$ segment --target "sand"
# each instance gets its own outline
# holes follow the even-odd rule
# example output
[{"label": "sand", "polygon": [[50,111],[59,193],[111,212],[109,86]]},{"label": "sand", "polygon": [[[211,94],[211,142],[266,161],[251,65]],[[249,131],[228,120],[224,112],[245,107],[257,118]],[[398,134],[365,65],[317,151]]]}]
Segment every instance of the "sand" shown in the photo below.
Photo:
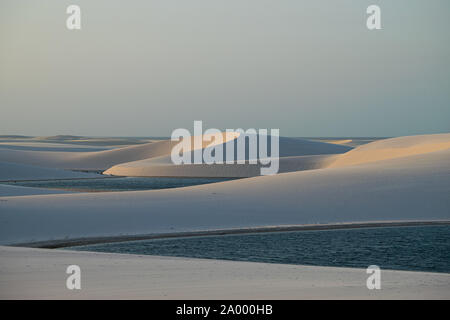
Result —
[{"label": "sand", "polygon": [[330,168],[355,165],[365,163],[397,158],[407,157],[408,156],[428,153],[442,150],[446,150],[450,148],[450,134],[446,133],[444,134],[426,135],[401,137],[381,140],[360,146],[340,156],[337,156],[335,161],[326,166]]},{"label": "sand", "polygon": [[[128,163],[140,160],[146,160],[138,165],[142,177],[148,165],[152,166],[148,170],[153,172],[147,176],[154,176],[156,171],[158,176],[172,176],[176,175],[187,176],[192,176],[191,167],[185,167],[180,174],[180,166],[175,167],[172,163],[170,157],[171,149],[179,142],[166,140],[141,144],[98,151],[73,151],[74,145],[66,145],[66,147],[60,147],[55,151],[43,150],[37,142],[26,149],[21,142],[16,145],[9,143],[8,147],[0,147],[0,161],[39,166],[43,167],[73,170],[106,170],[105,174],[118,175],[136,175],[136,173],[126,171],[122,168],[137,167]],[[338,154],[349,151],[350,147],[301,139],[280,137],[280,157],[291,157]],[[300,159],[299,164],[292,165],[292,159],[286,161],[285,171],[292,170],[306,166],[311,167],[311,159]],[[203,165],[204,175],[200,172],[195,174],[202,177],[218,175],[213,173],[218,169],[211,170],[207,165]],[[238,176],[250,176],[255,175],[252,170],[259,173],[259,168],[250,168],[251,173]],[[235,176],[231,170],[225,170],[225,176]],[[242,166],[234,166],[235,170],[243,171]],[[204,142],[203,148],[209,143]],[[155,172],[153,166],[157,167]]]},{"label": "sand", "polygon": [[0,162],[0,183],[5,181],[34,180],[41,180],[64,179],[75,179],[98,178],[103,176],[96,174],[92,173],[78,172],[68,170],[56,169],[49,168],[37,166],[6,162]]},{"label": "sand", "polygon": [[[394,221],[450,221],[450,133],[379,140],[353,149],[337,144],[323,144],[302,140],[288,139],[280,162],[288,165],[287,172],[272,176],[261,176],[212,184],[173,189],[107,193],[36,194],[38,190],[1,186],[10,196],[0,196],[0,244],[17,244],[41,241],[67,240],[81,238],[106,237],[277,226]],[[209,260],[134,256],[0,247],[0,298],[210,298],[214,299],[265,298],[269,299],[330,298],[370,298],[381,299],[404,298],[449,298],[449,274],[383,271],[383,290],[370,292],[365,286],[366,272],[362,269],[328,268]],[[185,165],[175,169],[166,161],[173,143],[169,141],[158,141],[100,151],[57,151],[0,149],[1,175],[43,176],[71,172],[57,169],[109,169],[111,174],[133,174],[152,175],[157,167],[187,176],[199,173],[213,175],[236,174],[238,169],[224,169],[222,165],[205,169]],[[65,290],[65,266],[78,263],[85,271],[83,288],[79,293]],[[255,168],[244,168],[243,176]]]},{"label": "sand", "polygon": [[[194,164],[174,165],[169,156],[124,163],[114,166],[104,172],[105,175],[122,176],[147,177],[157,177],[161,176],[168,177],[215,177],[238,178],[244,178],[258,176],[261,174],[262,165],[258,164],[205,164]],[[279,157],[279,173],[317,169],[325,166],[335,160],[335,154],[328,154],[324,155],[315,155],[301,156]]]},{"label": "sand", "polygon": [[76,170],[104,170],[118,163],[133,161],[143,159],[164,153],[169,153],[173,144],[169,141],[161,141],[132,146],[122,147],[109,150],[86,152],[72,152],[68,146],[67,150],[57,151],[42,151],[16,150],[8,148],[0,148],[0,161],[9,162],[61,169]]},{"label": "sand", "polygon": [[37,142],[31,141],[33,142],[0,142],[0,149],[12,149],[16,150],[39,151],[59,151],[76,152],[99,151],[105,150],[111,148],[105,147],[94,146],[88,145],[82,145],[63,143],[55,143]]},{"label": "sand", "polygon": [[34,195],[51,194],[55,194],[72,193],[68,191],[67,191],[51,189],[37,188],[31,187],[25,187],[12,185],[8,185],[0,184],[0,199],[3,197],[17,196]]},{"label": "sand", "polygon": [[264,176],[205,185],[174,189],[112,193],[44,195],[15,197],[2,197],[0,204],[0,243],[4,244],[70,238],[140,234],[265,226],[272,225],[292,225],[325,223],[406,220],[450,220],[450,182],[448,178],[450,171],[450,149],[429,153],[368,163],[360,165],[285,173],[273,176]]},{"label": "sand", "polygon": [[[204,164],[196,164],[174,165],[169,154],[156,157],[115,165],[104,172],[103,174],[125,176],[145,176],[196,177],[251,177],[260,175],[262,166],[259,164],[216,164],[212,165]],[[280,137],[279,144],[279,173],[316,169],[323,167],[334,161],[336,155],[349,151],[352,148],[334,144],[295,138]],[[242,159],[249,160],[247,145],[246,155],[242,157],[238,157],[235,151],[234,160]],[[224,144],[234,144],[235,140],[232,140]],[[224,158],[226,155],[226,147],[224,147]]]},{"label": "sand", "polygon": [[[80,252],[57,250],[0,247],[0,299],[249,299],[434,299],[450,299],[450,274],[382,270],[381,277],[382,288],[378,290],[368,290],[366,286],[366,269],[302,266],[183,258]],[[75,263],[81,267],[81,290],[66,290],[66,267]]]}]

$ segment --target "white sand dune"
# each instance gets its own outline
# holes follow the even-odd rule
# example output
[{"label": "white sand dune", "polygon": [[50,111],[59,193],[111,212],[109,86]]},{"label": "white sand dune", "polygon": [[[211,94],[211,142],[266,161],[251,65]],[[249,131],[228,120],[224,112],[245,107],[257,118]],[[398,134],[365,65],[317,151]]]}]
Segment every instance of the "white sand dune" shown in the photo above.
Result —
[{"label": "white sand dune", "polygon": [[153,142],[155,139],[144,138],[122,137],[85,137],[81,136],[61,135],[55,136],[45,136],[31,137],[31,139],[25,139],[28,141],[43,143],[77,144],[96,146],[103,146],[107,147],[112,146],[122,146],[139,144]]},{"label": "white sand dune", "polygon": [[58,190],[41,188],[27,187],[0,184],[0,198],[3,197],[31,195],[53,194],[57,194],[70,193],[69,191]]},{"label": "white sand dune", "polygon": [[[323,150],[308,151],[287,148],[280,161],[293,170],[304,170],[269,176],[261,176],[206,185],[163,190],[103,193],[45,194],[0,197],[0,244],[9,244],[90,237],[130,235],[157,233],[273,226],[356,222],[450,220],[450,134],[443,134],[390,139],[374,142],[340,155],[330,151],[329,144],[312,146]],[[225,261],[79,252],[22,248],[0,247],[0,288],[0,298],[99,299],[111,298],[180,299],[299,299],[303,298],[340,299],[352,298],[363,299],[428,298],[449,299],[450,275],[446,274],[382,270],[382,290],[367,290],[365,269],[331,268]],[[0,150],[0,160],[15,159],[17,168],[23,168],[26,163],[63,168],[104,168],[115,165],[114,170],[127,170],[121,173],[149,175],[163,169],[173,173],[177,170],[184,175],[198,171],[216,176],[225,166],[213,166],[208,169],[185,166],[176,169],[166,161],[172,147],[167,140],[154,143],[98,152],[65,152]],[[77,263],[82,268],[82,291],[65,290],[66,266]],[[34,168],[36,175],[43,168]],[[12,167],[11,172],[20,172]],[[228,174],[238,169],[229,169]]]},{"label": "white sand dune", "polygon": [[34,142],[0,142],[0,149],[26,150],[29,151],[52,151],[79,152],[100,151],[110,149],[112,148],[107,147],[75,144],[61,143]]},{"label": "white sand dune", "polygon": [[49,168],[15,163],[5,162],[0,162],[0,181],[36,180],[66,179],[87,178],[92,178],[101,177],[100,175],[92,173],[77,172],[66,170]]},{"label": "white sand dune", "polygon": [[318,141],[327,143],[336,144],[342,145],[354,148],[364,144],[367,144],[376,141],[384,139],[388,139],[387,138],[375,137],[358,137],[346,138],[342,137],[344,138],[310,138],[310,140],[314,141]]},{"label": "white sand dune", "polygon": [[[115,165],[104,172],[103,174],[123,176],[162,176],[185,177],[250,177],[260,175],[261,164],[216,164],[212,165],[206,164],[192,164],[174,165],[169,154],[157,157]],[[312,141],[296,138],[280,137],[279,144],[279,173],[321,168],[334,160],[333,156],[351,150],[351,148],[343,146],[316,141]],[[247,145],[245,156],[238,157],[235,150],[233,159],[238,160],[242,159],[249,160],[249,149]],[[224,144],[234,144],[233,140]],[[224,149],[224,157],[226,157],[226,146]]]},{"label": "white sand dune", "polygon": [[66,145],[70,147],[71,145],[75,148],[78,146],[98,148],[104,149],[129,146],[139,144],[148,143],[161,140],[162,139],[141,138],[125,137],[121,138],[107,137],[89,137],[67,136],[37,137],[5,135],[0,135],[0,144],[26,144],[38,146],[41,145],[48,145],[52,144],[59,145]]},{"label": "white sand dune", "polygon": [[[174,165],[169,156],[165,156],[120,164],[112,167],[104,172],[104,174],[118,176],[152,177],[156,176],[175,177],[227,177],[231,178],[260,176],[262,164],[210,164],[192,164]],[[335,160],[335,154],[329,155],[317,155],[301,156],[279,157],[279,173],[317,169],[323,167]]]},{"label": "white sand dune", "polygon": [[[366,269],[303,266],[197,259],[131,255],[4,247],[0,247],[0,299],[246,299],[250,298],[255,299],[450,299],[450,274],[382,270],[382,290],[368,290],[366,286]],[[65,285],[67,265],[78,264],[81,269],[81,290],[67,290]]]},{"label": "white sand dune", "polygon": [[176,189],[132,192],[6,197],[0,204],[0,243],[4,244],[56,239],[153,233],[279,225],[328,223],[360,221],[423,220],[450,220],[450,149],[429,153],[347,167],[302,171],[269,176],[264,176],[213,184]]},{"label": "white sand dune", "polygon": [[32,139],[39,140],[43,140],[58,141],[77,140],[83,139],[85,138],[81,136],[67,135],[57,135],[53,136],[41,136],[35,137]]},{"label": "white sand dune", "polygon": [[91,170],[104,170],[118,163],[133,161],[162,155],[170,153],[174,143],[170,141],[162,141],[158,142],[144,144],[102,151],[90,152],[71,152],[68,150],[58,152],[42,151],[31,151],[4,149],[0,149],[0,161],[12,162],[62,169]]},{"label": "white sand dune", "polygon": [[410,156],[412,155],[423,154],[441,150],[445,150],[450,148],[450,133],[443,134],[425,135],[401,137],[381,140],[360,146],[335,158],[337,159],[327,166],[331,168],[336,167],[348,166],[365,163],[383,160]]},{"label": "white sand dune", "polygon": [[[392,158],[337,167],[287,173],[177,189],[112,193],[45,195],[36,195],[10,198],[5,196],[0,204],[0,244],[70,238],[152,233],[280,225],[395,220],[450,220],[450,148],[446,148],[450,134],[389,139],[372,143],[338,156],[338,161],[358,155],[357,159],[367,159],[364,149],[370,155],[380,149],[385,158],[389,158],[389,151],[394,146],[403,151],[394,153]],[[149,157],[171,152],[169,142],[162,141],[150,144],[95,153],[89,156],[90,161],[113,158],[117,160],[129,157],[130,151],[135,151],[134,157]],[[216,174],[219,169],[212,166],[210,174]],[[297,157],[291,157],[295,167],[299,162]],[[148,167],[136,166],[137,170]]]},{"label": "white sand dune", "polygon": [[[259,166],[252,165],[220,166],[211,167],[207,165],[186,166],[174,166],[171,161],[170,154],[172,149],[178,142],[164,140],[150,143],[94,152],[74,152],[69,145],[66,150],[50,151],[15,150],[11,148],[0,148],[0,161],[10,162],[62,169],[83,170],[107,170],[104,174],[135,176],[166,176],[227,177],[247,177],[259,174]],[[280,138],[280,157],[292,157],[281,161],[281,172],[321,167],[326,155],[344,153],[352,148],[349,147],[326,143],[293,138]],[[304,156],[322,155],[324,157],[305,157]],[[203,142],[204,149],[210,142]],[[225,138],[223,143],[230,143]],[[143,162],[129,163],[141,160]]]},{"label": "white sand dune", "polygon": [[89,170],[104,170],[116,164],[144,159],[170,155],[173,146],[178,143],[168,140],[162,140],[148,143],[94,152],[72,152],[73,145],[68,145],[66,150],[52,152],[48,151],[38,151],[20,150],[4,149],[0,148],[0,161],[10,162],[62,169]]}]

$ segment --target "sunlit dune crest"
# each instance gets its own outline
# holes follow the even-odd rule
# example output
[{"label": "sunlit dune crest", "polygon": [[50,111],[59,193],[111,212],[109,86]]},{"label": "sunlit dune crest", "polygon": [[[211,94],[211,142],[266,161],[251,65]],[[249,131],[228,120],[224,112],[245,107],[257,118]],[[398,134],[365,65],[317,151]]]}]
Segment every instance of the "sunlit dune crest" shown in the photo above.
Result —
[{"label": "sunlit dune crest", "polygon": [[404,157],[449,149],[450,147],[450,133],[445,134],[423,135],[402,137],[380,140],[364,145],[358,147],[346,153],[336,157],[336,160],[327,166],[329,168],[341,167],[373,162],[384,160]]}]

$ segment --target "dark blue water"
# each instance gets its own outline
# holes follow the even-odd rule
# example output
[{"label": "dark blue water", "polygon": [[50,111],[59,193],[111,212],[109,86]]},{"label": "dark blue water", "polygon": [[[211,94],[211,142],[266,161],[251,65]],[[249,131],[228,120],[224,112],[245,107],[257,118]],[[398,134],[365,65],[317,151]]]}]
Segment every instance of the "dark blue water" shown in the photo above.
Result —
[{"label": "dark blue water", "polygon": [[109,178],[87,179],[77,179],[37,181],[24,181],[3,183],[6,184],[29,187],[44,188],[68,190],[76,191],[89,192],[116,191],[148,190],[155,189],[161,189],[183,187],[232,180],[227,178],[191,178],[151,177],[146,178],[140,177],[125,177],[121,178]]},{"label": "dark blue water", "polygon": [[288,264],[366,268],[370,265],[377,265],[384,269],[408,270],[450,273],[450,226],[421,226],[419,227],[392,227],[338,230],[285,232],[274,233],[199,237],[149,240],[73,247],[69,249],[77,250],[135,254],[171,256],[233,260]]}]

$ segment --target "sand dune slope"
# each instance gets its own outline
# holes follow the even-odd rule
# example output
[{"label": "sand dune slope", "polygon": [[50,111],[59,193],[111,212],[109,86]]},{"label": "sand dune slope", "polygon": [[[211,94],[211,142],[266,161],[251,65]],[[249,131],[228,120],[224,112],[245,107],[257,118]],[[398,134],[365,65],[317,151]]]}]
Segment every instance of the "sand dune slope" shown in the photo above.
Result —
[{"label": "sand dune slope", "polygon": [[100,151],[112,148],[98,146],[82,145],[71,144],[65,143],[55,143],[37,142],[31,141],[33,142],[19,142],[15,141],[13,142],[0,142],[0,149],[12,149],[16,150],[37,151],[48,151],[81,152],[85,152]]},{"label": "sand dune slope", "polygon": [[450,148],[450,133],[443,134],[423,135],[401,137],[381,140],[360,146],[335,158],[337,159],[326,166],[331,168],[336,167],[348,166],[365,163],[383,160],[410,156],[412,155],[423,154],[441,150],[445,150]]},{"label": "sand dune slope", "polygon": [[134,192],[4,197],[0,204],[0,243],[16,243],[32,241],[95,236],[113,236],[123,234],[137,234],[277,225],[397,220],[450,220],[450,149],[429,153],[347,167],[302,171],[178,189]]},{"label": "sand dune slope", "polygon": [[38,180],[61,179],[89,178],[99,177],[100,175],[95,174],[91,173],[77,172],[59,169],[55,169],[23,164],[4,162],[0,162],[0,181],[25,180]]},{"label": "sand dune slope", "polygon": [[[192,164],[174,165],[169,156],[124,163],[114,166],[103,173],[108,175],[123,176],[150,177],[154,176],[177,177],[218,177],[241,178],[259,176],[263,167],[260,163],[254,164],[244,163],[246,164]],[[279,157],[279,173],[316,169],[323,167],[336,159],[334,154],[326,155],[315,155],[301,156]]]},{"label": "sand dune slope", "polygon": [[4,161],[55,168],[66,169],[100,170],[104,170],[116,164],[159,156],[169,154],[174,143],[170,141],[161,141],[157,142],[132,146],[103,151],[89,152],[61,152],[39,151],[12,150],[10,149],[0,149],[0,161]]},{"label": "sand dune slope", "polygon": [[69,191],[58,190],[52,189],[37,188],[31,187],[26,187],[0,184],[0,198],[3,197],[31,195],[53,194],[57,194],[70,193]]},{"label": "sand dune slope", "polygon": [[[224,164],[222,163],[210,165],[204,163],[200,164],[192,164],[174,165],[169,154],[165,156],[118,164],[105,171],[104,174],[123,176],[159,176],[192,177],[248,177],[257,176],[261,174],[260,170],[262,166],[260,163],[252,164],[248,163],[242,164]],[[279,173],[315,169],[323,167],[331,162],[336,154],[340,154],[351,150],[350,147],[316,141],[312,141],[296,138],[280,137],[279,144]],[[236,151],[236,146],[234,145],[234,160],[238,160],[243,159],[247,160],[251,159],[248,144],[246,147],[245,154],[239,157]],[[230,140],[223,145],[235,144],[235,140]],[[226,146],[223,146],[224,156],[226,158]]]},{"label": "sand dune slope", "polygon": [[[194,172],[190,167],[180,168],[182,167],[173,168],[170,156],[172,149],[178,142],[166,140],[113,149],[109,150],[80,152],[73,151],[73,146],[67,146],[67,151],[62,147],[57,151],[29,150],[22,150],[17,146],[11,145],[7,148],[0,148],[0,161],[54,168],[76,170],[104,170],[111,168],[106,174],[118,175],[165,175],[172,176],[176,175],[183,176],[219,176],[215,171],[223,172],[222,176],[252,176],[254,172],[259,171],[258,167],[236,167],[196,168]],[[280,157],[287,157],[334,154],[342,153],[351,149],[350,147],[292,138],[280,138]],[[290,170],[296,168],[311,168],[316,165],[309,159],[299,159],[299,164],[294,164],[294,159],[286,160],[285,170]],[[204,141],[201,148],[206,148],[209,142]],[[134,162],[141,160],[146,161],[129,165],[128,162]],[[161,173],[155,174],[155,164],[160,166],[156,169]],[[224,138],[224,144],[230,142]],[[132,173],[126,168],[133,168]],[[121,166],[113,168],[110,167],[124,164]]]}]

